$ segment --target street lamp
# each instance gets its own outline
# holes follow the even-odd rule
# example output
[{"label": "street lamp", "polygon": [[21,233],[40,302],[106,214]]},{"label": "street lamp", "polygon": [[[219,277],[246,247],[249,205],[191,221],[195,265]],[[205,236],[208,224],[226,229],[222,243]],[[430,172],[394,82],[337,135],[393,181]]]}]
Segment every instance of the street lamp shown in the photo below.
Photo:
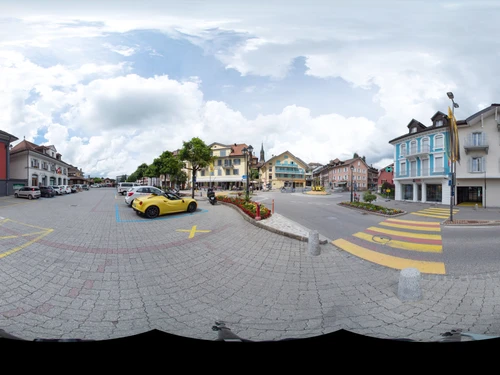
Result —
[{"label": "street lamp", "polygon": [[[450,164],[451,183],[450,186],[450,221],[453,221],[453,212],[454,196],[456,177],[456,155],[452,152],[457,146],[450,141],[450,145],[451,149],[450,155],[453,155],[453,159]],[[447,93],[448,98],[452,101],[452,115],[454,120],[454,109],[459,107],[458,103],[454,102],[454,96],[452,92]],[[454,131],[451,127],[451,122],[450,125],[450,140],[454,140],[456,142],[452,136],[451,132]]]},{"label": "street lamp", "polygon": [[352,165],[350,166],[351,174],[351,181],[350,186],[351,184],[350,188],[351,192],[350,197],[351,204],[353,201],[353,176],[354,166]]},{"label": "street lamp", "polygon": [[246,196],[250,195],[249,194],[249,162],[248,158],[250,155],[250,160],[251,160],[253,149],[253,148],[250,144],[247,148],[243,148],[242,151],[245,156],[246,166]]}]

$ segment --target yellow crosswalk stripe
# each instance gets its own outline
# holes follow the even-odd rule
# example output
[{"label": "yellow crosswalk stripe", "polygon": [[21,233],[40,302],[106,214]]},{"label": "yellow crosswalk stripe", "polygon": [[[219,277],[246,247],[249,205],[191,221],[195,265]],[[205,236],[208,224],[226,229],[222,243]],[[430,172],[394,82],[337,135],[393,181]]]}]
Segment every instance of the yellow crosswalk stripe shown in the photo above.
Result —
[{"label": "yellow crosswalk stripe", "polygon": [[376,232],[391,235],[401,236],[413,238],[418,239],[441,240],[442,239],[441,235],[431,234],[425,234],[409,232],[392,230],[383,228],[374,227],[370,227],[366,229]]},{"label": "yellow crosswalk stripe", "polygon": [[431,222],[414,221],[410,220],[396,219],[392,218],[388,218],[385,222],[397,223],[404,224],[410,223],[411,224],[424,224],[426,225],[439,227],[440,225],[439,223]]},{"label": "yellow crosswalk stripe", "polygon": [[448,215],[444,215],[430,214],[415,212],[413,213],[411,213],[411,214],[419,216],[427,217],[438,218],[447,218],[450,216]]},{"label": "yellow crosswalk stripe", "polygon": [[409,267],[418,269],[421,273],[438,274],[445,274],[445,266],[443,262],[418,261],[382,254],[365,248],[343,239],[338,239],[332,242],[332,244],[358,257],[377,264],[388,267],[401,270]]},{"label": "yellow crosswalk stripe", "polygon": [[442,245],[425,244],[410,242],[388,239],[382,238],[384,237],[378,238],[373,235],[362,232],[359,232],[352,235],[354,236],[375,244],[383,245],[404,250],[417,251],[421,252],[425,252],[442,253]]},{"label": "yellow crosswalk stripe", "polygon": [[440,232],[439,222],[434,222],[439,226],[433,227],[426,227],[413,225],[409,224],[410,225],[403,224],[399,224],[395,222],[391,222],[385,221],[378,224],[390,227],[406,229],[410,229],[418,231]]}]

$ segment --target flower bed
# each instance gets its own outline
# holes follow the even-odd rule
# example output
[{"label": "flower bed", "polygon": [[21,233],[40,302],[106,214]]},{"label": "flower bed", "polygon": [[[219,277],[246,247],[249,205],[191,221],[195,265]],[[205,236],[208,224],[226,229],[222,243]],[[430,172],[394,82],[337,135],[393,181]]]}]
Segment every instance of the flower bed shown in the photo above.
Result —
[{"label": "flower bed", "polygon": [[386,207],[364,202],[359,202],[353,201],[355,202],[344,202],[338,203],[343,206],[352,207],[373,213],[387,215],[397,215],[405,213],[405,211],[397,209],[388,208]]},{"label": "flower bed", "polygon": [[[252,201],[246,201],[245,199],[241,198],[234,197],[230,197],[226,195],[220,195],[216,197],[218,201],[235,205],[248,215],[251,218],[255,219],[256,215],[257,207],[257,203]],[[268,208],[261,204],[260,207],[260,215],[261,219],[265,219],[271,216],[271,212]]]}]

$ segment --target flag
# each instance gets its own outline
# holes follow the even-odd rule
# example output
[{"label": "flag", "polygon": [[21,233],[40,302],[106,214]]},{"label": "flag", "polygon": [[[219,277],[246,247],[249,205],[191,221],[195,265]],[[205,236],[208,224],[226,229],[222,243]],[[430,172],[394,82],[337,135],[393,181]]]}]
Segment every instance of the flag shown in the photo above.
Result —
[{"label": "flag", "polygon": [[457,161],[460,165],[460,150],[458,132],[457,124],[452,109],[448,106],[448,115],[450,122],[450,145],[449,156],[451,161],[453,162]]}]

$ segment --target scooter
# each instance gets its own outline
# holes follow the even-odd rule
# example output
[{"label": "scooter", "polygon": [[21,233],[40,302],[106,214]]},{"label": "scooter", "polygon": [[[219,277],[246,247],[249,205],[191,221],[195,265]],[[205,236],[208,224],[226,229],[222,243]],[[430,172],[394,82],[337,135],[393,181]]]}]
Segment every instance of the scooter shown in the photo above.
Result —
[{"label": "scooter", "polygon": [[214,190],[211,188],[210,187],[207,191],[207,196],[210,203],[210,204],[215,205],[217,200],[216,197]]}]

